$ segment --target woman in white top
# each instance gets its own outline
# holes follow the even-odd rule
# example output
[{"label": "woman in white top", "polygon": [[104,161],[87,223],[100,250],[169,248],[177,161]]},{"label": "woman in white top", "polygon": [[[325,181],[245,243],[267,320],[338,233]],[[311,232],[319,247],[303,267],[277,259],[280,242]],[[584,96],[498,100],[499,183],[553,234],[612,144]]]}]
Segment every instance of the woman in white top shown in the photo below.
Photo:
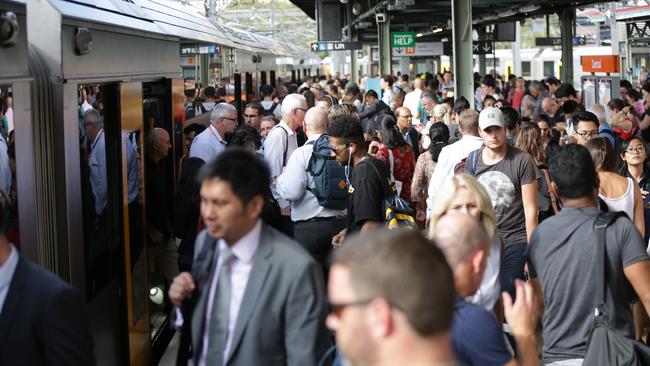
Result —
[{"label": "woman in white top", "polygon": [[645,229],[643,211],[643,200],[638,183],[631,178],[622,177],[618,174],[619,158],[608,140],[602,137],[598,137],[589,141],[586,146],[590,153],[597,171],[600,183],[599,192],[599,196],[607,205],[610,211],[621,211],[626,213],[640,233],[642,237],[645,235]]},{"label": "woman in white top", "polygon": [[494,308],[500,295],[500,287],[499,276],[502,247],[501,240],[496,231],[496,215],[494,211],[488,194],[481,184],[472,176],[466,174],[452,175],[445,181],[438,192],[433,206],[429,227],[429,237],[433,237],[436,222],[444,215],[451,212],[461,212],[466,213],[475,218],[483,225],[491,240],[492,244],[480,287],[474,295],[466,300],[470,302],[484,307],[489,311],[495,310],[500,315],[500,308]]}]

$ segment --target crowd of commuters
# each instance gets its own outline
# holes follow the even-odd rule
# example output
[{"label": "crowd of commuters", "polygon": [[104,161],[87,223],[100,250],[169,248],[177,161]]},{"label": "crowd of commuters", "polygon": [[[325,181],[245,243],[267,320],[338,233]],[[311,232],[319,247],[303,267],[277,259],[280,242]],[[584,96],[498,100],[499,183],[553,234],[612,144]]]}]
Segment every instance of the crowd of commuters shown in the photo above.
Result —
[{"label": "crowd of commuters", "polygon": [[[580,365],[585,356],[595,307],[597,224],[606,212],[623,212],[612,217],[606,232],[606,296],[612,332],[645,342],[650,306],[650,258],[647,252],[650,234],[649,181],[646,147],[650,132],[650,80],[637,88],[622,81],[621,92],[604,105],[582,106],[581,95],[572,85],[552,77],[529,81],[516,76],[475,75],[475,95],[456,96],[452,72],[437,74],[382,76],[378,91],[342,78],[306,78],[301,85],[285,82],[260,87],[259,100],[243,106],[240,121],[237,107],[227,101],[224,88],[207,87],[187,105],[184,150],[171,222],[162,217],[147,224],[147,235],[162,242],[172,235],[179,239],[177,272],[168,291],[174,327],[182,332],[178,363],[244,365],[434,365]],[[162,181],[166,173],[158,168],[171,146],[167,132],[155,128],[147,133],[147,181]],[[386,230],[387,203],[398,196],[410,207],[417,229]],[[82,115],[89,139],[98,141],[100,114],[89,108]],[[0,265],[14,254],[5,235],[9,222],[0,214]],[[147,202],[154,201],[158,187],[147,187]]]}]

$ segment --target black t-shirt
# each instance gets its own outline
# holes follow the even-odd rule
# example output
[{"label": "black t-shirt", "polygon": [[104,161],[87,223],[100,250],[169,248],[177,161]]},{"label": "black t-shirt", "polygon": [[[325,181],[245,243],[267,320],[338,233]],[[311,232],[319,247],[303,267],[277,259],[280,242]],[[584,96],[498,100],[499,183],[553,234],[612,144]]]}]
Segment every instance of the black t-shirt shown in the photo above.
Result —
[{"label": "black t-shirt", "polygon": [[146,208],[147,222],[153,226],[158,231],[162,234],[165,239],[171,238],[171,233],[169,229],[169,224],[171,221],[170,198],[172,195],[170,192],[167,177],[167,169],[164,159],[156,163],[148,159],[145,166],[146,182]]},{"label": "black t-shirt", "polygon": [[385,221],[385,213],[383,210],[383,202],[390,188],[389,181],[389,172],[386,164],[372,157],[367,157],[355,166],[352,170],[350,181],[352,188],[348,187],[352,193],[348,194],[347,217],[347,228],[349,234],[360,230],[365,221],[369,220],[376,221]]}]

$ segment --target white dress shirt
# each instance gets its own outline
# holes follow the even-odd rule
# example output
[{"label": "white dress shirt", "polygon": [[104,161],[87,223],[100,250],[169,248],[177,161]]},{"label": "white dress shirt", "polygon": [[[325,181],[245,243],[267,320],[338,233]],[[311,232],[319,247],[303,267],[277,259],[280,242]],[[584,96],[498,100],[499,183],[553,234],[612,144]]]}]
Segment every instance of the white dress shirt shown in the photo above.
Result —
[{"label": "white dress shirt", "polygon": [[103,129],[100,130],[91,145],[89,162],[90,170],[90,181],[93,194],[95,198],[95,210],[98,215],[102,214],[107,204],[107,173],[105,145],[105,136]]},{"label": "white dress shirt", "polygon": [[[269,166],[272,179],[271,190],[274,197],[282,208],[289,207],[289,202],[283,199],[277,192],[276,179],[282,172],[283,168],[293,153],[297,148],[297,142],[296,135],[292,129],[287,125],[285,121],[281,121],[279,124],[272,128],[264,142],[264,157]],[[286,152],[286,161],[283,160]]]},{"label": "white dress shirt", "polygon": [[2,313],[2,309],[7,296],[10,285],[18,263],[19,256],[17,251],[12,244],[10,247],[10,254],[4,264],[0,265],[0,314]]},{"label": "white dress shirt", "polygon": [[311,219],[317,217],[329,217],[345,215],[346,210],[334,210],[326,208],[320,205],[315,195],[306,188],[314,189],[314,178],[306,172],[313,150],[313,145],[308,142],[315,142],[321,135],[310,136],[304,146],[297,148],[288,160],[285,171],[277,178],[276,183],[277,193],[284,199],[291,203],[291,218],[293,222]]},{"label": "white dress shirt", "polygon": [[477,136],[465,135],[458,141],[450,145],[446,146],[441,150],[436,167],[431,177],[428,189],[427,208],[427,218],[431,217],[431,209],[435,200],[436,194],[446,179],[454,175],[454,167],[470,154],[470,152],[479,149],[483,143],[481,138]]},{"label": "white dress shirt", "polygon": [[206,164],[218,156],[225,149],[226,145],[225,141],[213,125],[208,128],[195,137],[190,148],[189,156],[190,158],[195,157],[202,159]]},{"label": "white dress shirt", "polygon": [[[262,225],[262,221],[259,218],[254,228],[245,235],[229,249],[233,252],[233,258],[230,264],[229,273],[230,271],[231,293],[228,322],[228,331],[226,341],[226,345],[223,351],[223,363],[226,363],[238,317],[239,312],[246,287],[253,265],[253,258],[259,246]],[[222,255],[228,246],[224,239],[219,239],[217,244],[219,256],[213,278],[211,279],[205,316],[205,324],[210,324],[210,319],[214,302],[214,298],[223,257]],[[208,347],[209,327],[206,325],[204,334],[202,336],[202,352],[199,359],[198,366],[205,366]]]},{"label": "white dress shirt", "polygon": [[404,99],[403,106],[407,107],[410,111],[413,117],[412,121],[418,122],[420,117],[418,108],[422,92],[422,89],[416,89],[406,94]]}]

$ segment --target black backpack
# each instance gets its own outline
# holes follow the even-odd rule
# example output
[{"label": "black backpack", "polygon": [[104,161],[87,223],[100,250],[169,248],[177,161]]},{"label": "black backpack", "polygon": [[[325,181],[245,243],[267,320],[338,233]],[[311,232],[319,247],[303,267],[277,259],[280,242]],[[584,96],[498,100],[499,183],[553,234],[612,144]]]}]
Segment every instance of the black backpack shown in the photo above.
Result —
[{"label": "black backpack", "polygon": [[267,109],[263,107],[263,111],[262,114],[263,116],[270,115],[274,115],[274,112],[278,105],[278,103],[274,102],[273,103],[269,109]]},{"label": "black backpack", "polygon": [[330,156],[331,150],[328,135],[322,135],[315,141],[311,141],[306,144],[313,145],[313,151],[306,170],[314,178],[314,188],[307,188],[318,200],[319,205],[331,209],[341,210],[347,207],[347,189],[345,174],[345,167],[338,164],[335,158]]}]

